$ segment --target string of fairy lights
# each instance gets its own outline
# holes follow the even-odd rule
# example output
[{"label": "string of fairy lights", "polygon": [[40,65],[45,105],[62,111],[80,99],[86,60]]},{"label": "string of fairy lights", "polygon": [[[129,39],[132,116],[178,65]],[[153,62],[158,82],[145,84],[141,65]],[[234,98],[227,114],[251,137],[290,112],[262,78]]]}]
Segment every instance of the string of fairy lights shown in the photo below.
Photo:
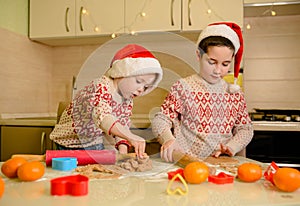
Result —
[{"label": "string of fairy lights", "polygon": [[[260,14],[255,17],[270,16],[276,16],[277,14],[274,8],[275,5],[282,5],[282,3],[276,2],[271,2],[273,3],[255,4],[251,5],[256,7],[259,6],[267,6],[267,9],[265,10]],[[246,22],[246,29],[249,30],[250,30],[252,26],[251,25],[249,21],[247,24]]]},{"label": "string of fairy lights", "polygon": [[[136,33],[132,28],[139,20],[143,21],[142,20],[147,17],[147,8],[149,9],[151,6],[151,1],[147,0],[145,0],[141,8],[137,13],[134,18],[132,22],[128,24],[116,29],[115,31],[111,33],[111,38],[116,38],[118,33],[122,33],[127,29],[130,34],[133,35]],[[276,16],[277,14],[274,8],[274,6],[278,5],[282,5],[282,2],[278,2],[276,1],[272,3],[258,4],[253,4],[250,6],[268,6],[268,8],[262,12],[263,13],[258,16]],[[87,6],[85,6],[81,11],[81,15],[82,15],[90,21],[94,27],[94,31],[97,33],[101,32],[101,29],[93,17],[92,13],[89,11]],[[217,13],[211,5],[210,6],[209,0],[205,0],[204,2],[205,2],[207,9],[206,14],[209,15],[214,15],[219,19],[223,21],[227,20],[225,19]],[[246,25],[246,29],[251,29],[251,24],[248,22]]]}]

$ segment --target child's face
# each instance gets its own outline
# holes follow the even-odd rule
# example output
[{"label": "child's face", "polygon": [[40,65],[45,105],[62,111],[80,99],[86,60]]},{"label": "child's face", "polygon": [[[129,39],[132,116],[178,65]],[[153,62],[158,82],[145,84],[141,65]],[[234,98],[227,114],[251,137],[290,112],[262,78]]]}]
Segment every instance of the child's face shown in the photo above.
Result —
[{"label": "child's face", "polygon": [[126,77],[120,79],[118,83],[118,93],[126,99],[133,98],[138,96],[142,96],[147,89],[151,89],[152,86],[156,78],[156,74],[148,74],[144,75],[141,75]]},{"label": "child's face", "polygon": [[199,51],[197,51],[198,57],[199,57],[200,67],[200,76],[204,79],[209,83],[211,84],[215,84],[219,82],[225,75],[227,75],[231,63],[233,58],[234,51],[227,47],[223,46],[209,46],[207,52],[201,56],[200,55]]}]

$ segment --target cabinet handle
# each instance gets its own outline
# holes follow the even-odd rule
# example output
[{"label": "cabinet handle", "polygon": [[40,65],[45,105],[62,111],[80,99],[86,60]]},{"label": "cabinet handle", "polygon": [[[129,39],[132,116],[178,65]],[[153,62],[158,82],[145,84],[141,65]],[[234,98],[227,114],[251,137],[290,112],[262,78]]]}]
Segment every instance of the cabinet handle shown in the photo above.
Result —
[{"label": "cabinet handle", "polygon": [[171,12],[170,11],[171,18],[171,26],[174,26],[174,0],[172,0],[171,3],[171,8],[170,6]]},{"label": "cabinet handle", "polygon": [[192,25],[191,18],[191,1],[193,0],[188,0],[188,25],[191,26]]},{"label": "cabinet handle", "polygon": [[65,12],[65,27],[67,32],[69,32],[68,18],[69,16],[69,7],[68,7]]},{"label": "cabinet handle", "polygon": [[83,12],[82,14],[83,10],[83,7],[81,7],[80,10],[79,21],[80,27],[80,31],[83,31],[82,18]]},{"label": "cabinet handle", "polygon": [[45,152],[45,140],[46,132],[42,132],[41,137],[41,148],[40,146],[41,150],[41,154],[44,154]]}]

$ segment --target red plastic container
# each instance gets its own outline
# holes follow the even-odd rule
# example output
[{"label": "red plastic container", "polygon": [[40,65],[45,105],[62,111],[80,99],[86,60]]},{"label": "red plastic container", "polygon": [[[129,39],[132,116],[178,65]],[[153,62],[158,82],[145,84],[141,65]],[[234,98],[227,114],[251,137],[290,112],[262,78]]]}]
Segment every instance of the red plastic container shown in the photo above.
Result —
[{"label": "red plastic container", "polygon": [[81,175],[73,175],[71,176],[67,176],[56,178],[51,180],[51,195],[58,195],[60,196],[65,195],[80,196],[87,195],[88,193],[88,177]]}]

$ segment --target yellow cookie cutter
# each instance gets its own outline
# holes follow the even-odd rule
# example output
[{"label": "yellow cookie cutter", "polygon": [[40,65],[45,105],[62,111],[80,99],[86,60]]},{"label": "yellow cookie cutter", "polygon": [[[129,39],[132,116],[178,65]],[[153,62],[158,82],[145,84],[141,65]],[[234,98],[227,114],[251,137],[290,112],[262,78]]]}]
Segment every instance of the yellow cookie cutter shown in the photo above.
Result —
[{"label": "yellow cookie cutter", "polygon": [[[174,176],[173,177],[169,182],[167,188],[167,193],[170,195],[175,195],[177,193],[180,195],[186,195],[188,192],[188,186],[186,182],[182,176],[179,173]],[[184,189],[183,189],[180,187],[178,187],[174,189],[172,189],[172,185],[176,178],[180,178],[179,179],[184,186]]]}]

